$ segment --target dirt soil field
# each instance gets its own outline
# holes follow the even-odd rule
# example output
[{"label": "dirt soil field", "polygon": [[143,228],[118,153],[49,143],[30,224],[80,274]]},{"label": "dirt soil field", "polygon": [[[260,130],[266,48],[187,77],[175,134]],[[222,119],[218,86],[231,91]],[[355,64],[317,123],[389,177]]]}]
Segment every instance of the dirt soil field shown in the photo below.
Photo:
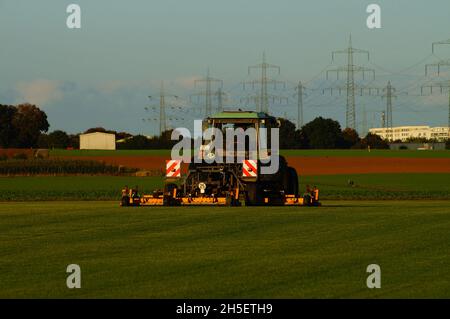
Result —
[{"label": "dirt soil field", "polygon": [[5,154],[8,158],[12,158],[15,155],[21,154],[25,154],[27,157],[32,158],[34,155],[35,150],[31,149],[12,149],[14,148],[4,149],[0,148],[0,156],[4,156]]},{"label": "dirt soil field", "polygon": [[[383,173],[450,173],[450,158],[388,158],[376,157],[372,158],[362,157],[306,157],[292,156],[287,158],[289,165],[293,166],[302,175],[346,174]],[[88,156],[84,157],[74,157],[74,159],[96,160],[111,164],[139,168],[145,170],[163,170],[167,157],[163,156],[125,156],[117,157],[111,156],[97,157]]]}]

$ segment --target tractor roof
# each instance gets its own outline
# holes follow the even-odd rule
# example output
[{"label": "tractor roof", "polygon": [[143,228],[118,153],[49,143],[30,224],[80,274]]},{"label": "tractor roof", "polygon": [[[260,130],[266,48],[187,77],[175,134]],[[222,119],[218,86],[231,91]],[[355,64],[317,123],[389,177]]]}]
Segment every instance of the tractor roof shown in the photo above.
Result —
[{"label": "tractor roof", "polygon": [[263,112],[247,111],[237,110],[239,111],[224,111],[220,113],[214,115],[209,118],[213,119],[265,119],[270,118],[272,117]]}]

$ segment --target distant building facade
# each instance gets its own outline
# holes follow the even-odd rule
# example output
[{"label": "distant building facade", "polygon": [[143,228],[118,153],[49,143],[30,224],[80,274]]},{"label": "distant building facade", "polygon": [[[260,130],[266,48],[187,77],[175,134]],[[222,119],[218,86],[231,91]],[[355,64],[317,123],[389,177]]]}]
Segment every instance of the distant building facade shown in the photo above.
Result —
[{"label": "distant building facade", "polygon": [[370,133],[375,134],[386,140],[396,141],[399,140],[404,142],[412,138],[421,138],[429,140],[444,141],[450,138],[450,132],[449,127],[441,127],[419,126],[400,126],[402,127],[384,128],[373,128],[369,130]]},{"label": "distant building facade", "polygon": [[116,143],[115,134],[106,133],[102,132],[93,132],[95,133],[80,134],[80,149],[91,150],[116,150]]}]

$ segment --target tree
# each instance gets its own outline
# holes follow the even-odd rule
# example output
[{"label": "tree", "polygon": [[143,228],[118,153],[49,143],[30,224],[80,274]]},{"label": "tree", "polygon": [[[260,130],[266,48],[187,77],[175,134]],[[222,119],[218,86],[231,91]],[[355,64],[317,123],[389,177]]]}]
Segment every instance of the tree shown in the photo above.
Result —
[{"label": "tree", "polygon": [[16,111],[12,119],[12,125],[16,134],[12,141],[10,147],[27,148],[36,146],[41,132],[47,132],[49,127],[46,114],[34,105],[28,104],[21,104],[16,107]]},{"label": "tree", "polygon": [[434,142],[430,139],[425,138],[427,137],[411,137],[406,140],[407,143],[421,143]]},{"label": "tree", "polygon": [[308,144],[309,148],[318,149],[328,149],[341,148],[343,145],[343,136],[340,125],[338,122],[331,119],[326,119],[319,117],[303,126],[301,130]]},{"label": "tree", "polygon": [[83,133],[86,134],[98,132],[104,132],[104,133],[108,132],[105,128],[101,127],[96,127],[94,128],[90,128]]},{"label": "tree", "polygon": [[306,148],[306,143],[304,137],[300,130],[296,130],[295,124],[286,119],[280,119],[279,138],[280,138],[279,145],[281,149],[291,149]]},{"label": "tree", "polygon": [[128,138],[133,136],[132,134],[125,132],[117,132],[116,135],[116,140],[119,140]]},{"label": "tree", "polygon": [[76,149],[79,149],[79,134],[70,134],[69,137],[70,140],[69,147]]},{"label": "tree", "polygon": [[6,105],[0,105],[0,147],[5,148],[10,147],[13,139],[16,135],[15,127],[13,125],[13,117],[16,112],[16,108],[14,106]]},{"label": "tree", "polygon": [[449,150],[450,150],[450,140],[449,138],[446,142],[446,149]]},{"label": "tree", "polygon": [[347,128],[342,131],[343,143],[343,147],[346,148],[350,148],[354,147],[359,144],[360,140],[360,138],[356,130],[355,130],[351,128]]},{"label": "tree", "polygon": [[41,133],[38,139],[37,143],[37,147],[40,148],[45,149],[50,148],[50,143],[48,134],[42,133]]},{"label": "tree", "polygon": [[152,145],[151,141],[146,137],[142,135],[137,135],[132,137],[121,143],[118,143],[117,146],[118,149],[128,149],[137,150],[146,149],[150,149]]},{"label": "tree", "polygon": [[389,144],[379,136],[375,134],[370,133],[369,132],[365,138],[361,140],[361,148],[366,148],[370,147],[372,149],[389,149]]},{"label": "tree", "polygon": [[46,148],[59,148],[66,149],[71,143],[70,137],[67,133],[63,131],[57,130],[47,135],[45,134],[41,134],[39,138],[39,147]]}]

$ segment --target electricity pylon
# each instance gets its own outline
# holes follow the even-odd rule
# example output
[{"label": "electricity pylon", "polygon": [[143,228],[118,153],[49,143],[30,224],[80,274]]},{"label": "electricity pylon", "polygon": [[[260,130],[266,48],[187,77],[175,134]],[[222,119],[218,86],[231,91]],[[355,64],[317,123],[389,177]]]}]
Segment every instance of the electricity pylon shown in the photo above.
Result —
[{"label": "electricity pylon", "polygon": [[227,93],[225,93],[222,89],[222,87],[219,87],[215,94],[215,95],[217,98],[217,106],[218,112],[223,112],[224,108],[224,99],[226,99]]},{"label": "electricity pylon", "polygon": [[432,52],[434,55],[435,50],[435,46],[442,45],[450,45],[450,39],[442,41],[440,41],[432,43]]},{"label": "electricity pylon", "polygon": [[448,94],[448,137],[450,140],[450,80],[447,80],[443,81],[436,81],[421,87],[421,93],[423,96],[424,88],[426,88],[430,89],[430,93],[433,94],[433,88],[439,88],[440,90],[440,94],[444,94],[444,89],[446,89],[446,93]]},{"label": "electricity pylon", "polygon": [[397,89],[393,88],[390,81],[388,81],[387,87],[383,89],[383,93],[382,97],[387,99],[386,100],[386,126],[388,130],[387,134],[389,140],[389,135],[393,140],[393,124],[392,99],[397,97],[395,94],[396,90]]},{"label": "electricity pylon", "polygon": [[275,90],[278,84],[282,84],[285,89],[286,85],[285,82],[276,80],[268,77],[268,70],[273,69],[277,70],[279,75],[281,71],[280,67],[275,65],[269,64],[266,61],[265,53],[263,53],[263,59],[262,63],[252,66],[248,66],[248,74],[250,75],[252,69],[261,69],[261,75],[260,79],[251,81],[247,81],[243,83],[243,89],[245,90],[247,84],[251,84],[253,89],[255,88],[255,84],[260,86],[260,94],[249,98],[246,100],[253,100],[257,107],[257,112],[262,112],[269,113],[269,99],[272,99],[273,103],[277,99],[282,100],[287,98],[285,97],[272,95],[268,93],[268,85],[273,85]]},{"label": "electricity pylon", "polygon": [[[430,88],[431,95],[433,93],[433,87],[439,87],[442,95],[443,93],[443,89],[446,88],[448,89],[448,96],[449,100],[448,105],[448,139],[450,139],[450,80],[446,81],[441,81],[433,82],[428,85],[422,86],[421,92],[423,96],[423,88]],[[425,75],[428,75],[428,67],[437,67],[438,72],[438,76],[440,75],[441,67],[450,67],[450,59],[446,60],[442,60],[435,63],[425,65]],[[432,52],[434,55],[435,46],[440,45],[450,45],[450,39],[445,41],[435,42],[432,45]]]},{"label": "electricity pylon", "polygon": [[212,114],[212,100],[214,95],[216,95],[216,90],[213,91],[213,86],[214,84],[218,84],[219,89],[222,89],[223,85],[223,81],[219,79],[214,78],[210,76],[209,67],[205,78],[196,80],[195,81],[194,86],[195,84],[196,88],[198,83],[204,83],[205,85],[205,89],[199,92],[192,95],[193,96],[201,97],[199,96],[205,97],[205,117],[210,117]]},{"label": "electricity pylon", "polygon": [[336,54],[347,54],[347,65],[345,66],[338,67],[334,69],[327,70],[327,80],[330,72],[337,72],[337,77],[339,80],[339,75],[342,71],[347,74],[347,80],[345,89],[347,94],[346,113],[346,127],[350,128],[355,129],[356,121],[356,108],[355,93],[357,86],[355,83],[355,73],[362,73],[364,80],[365,76],[365,72],[369,72],[373,73],[373,77],[375,80],[375,70],[361,66],[354,65],[354,54],[367,54],[367,60],[370,61],[370,55],[368,51],[354,48],[352,45],[352,39],[350,35],[348,48],[343,50],[335,51],[332,52],[332,62]]},{"label": "electricity pylon", "polygon": [[[390,133],[392,138],[393,136],[393,99],[397,98],[396,89],[392,85],[389,80],[386,87],[382,88],[374,87],[370,87],[366,86],[361,88],[359,93],[361,96],[364,95],[380,96],[384,99],[386,99],[386,109],[382,114],[382,118],[383,128],[387,128],[388,137]],[[377,93],[372,93],[374,91]],[[406,92],[402,94],[407,94]],[[403,93],[398,93],[401,94]]]},{"label": "electricity pylon", "polygon": [[[177,99],[178,99],[178,95],[168,94],[165,90],[164,85],[164,81],[161,81],[161,83],[159,95],[159,132],[160,136],[167,130],[166,111],[166,98],[170,98],[171,97]],[[155,97],[152,96],[148,96],[150,100],[153,100]],[[148,107],[143,108],[147,111],[149,111]]]},{"label": "electricity pylon", "polygon": [[366,106],[367,105],[363,104],[363,113],[362,130],[362,135],[365,136],[367,135],[368,131],[368,124],[367,113]]},{"label": "electricity pylon", "polygon": [[305,87],[303,86],[301,81],[300,80],[296,88],[296,92],[295,96],[297,96],[297,129],[299,129],[303,126],[304,122],[303,111],[303,97],[307,95],[304,93]]}]

